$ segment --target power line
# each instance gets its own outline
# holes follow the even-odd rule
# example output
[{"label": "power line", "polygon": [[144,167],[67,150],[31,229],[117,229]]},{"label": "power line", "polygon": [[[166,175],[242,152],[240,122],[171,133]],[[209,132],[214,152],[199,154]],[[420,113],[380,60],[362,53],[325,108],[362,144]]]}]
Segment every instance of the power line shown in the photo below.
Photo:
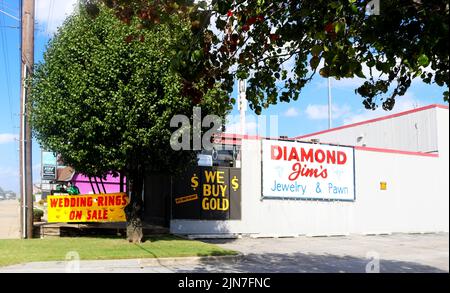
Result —
[{"label": "power line", "polygon": [[0,3],[2,7],[2,10],[6,11],[8,13],[13,15],[13,16],[18,14],[18,10],[17,7],[13,7],[7,2],[0,0]]},{"label": "power line", "polygon": [[[11,122],[11,126],[13,129],[13,133],[14,131],[14,126],[13,111],[12,102],[11,85],[11,81],[9,63],[9,58],[7,42],[7,38],[3,29],[0,30],[0,35],[2,42],[2,49],[5,67],[6,82],[7,90],[7,94],[9,102],[10,112]],[[3,21],[6,25],[6,21],[4,20],[4,16],[3,14],[0,18],[0,23],[1,25]]]},{"label": "power line", "polygon": [[45,32],[47,35],[51,35],[49,33],[49,25],[51,20],[53,16],[53,15],[55,0],[51,0],[49,6],[49,11],[47,19]]},{"label": "power line", "polygon": [[20,19],[12,15],[1,9],[0,8],[0,12],[12,18],[17,21],[20,21]]}]

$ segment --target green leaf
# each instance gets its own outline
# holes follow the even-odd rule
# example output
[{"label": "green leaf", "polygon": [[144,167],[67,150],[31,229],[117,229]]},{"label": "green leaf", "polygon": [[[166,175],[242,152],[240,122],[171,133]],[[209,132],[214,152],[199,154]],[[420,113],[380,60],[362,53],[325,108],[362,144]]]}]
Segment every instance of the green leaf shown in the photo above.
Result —
[{"label": "green leaf", "polygon": [[340,21],[336,23],[335,26],[335,31],[337,34],[341,33],[345,31],[346,26],[347,25],[343,22]]},{"label": "green leaf", "polygon": [[428,55],[423,54],[422,55],[421,54],[417,60],[419,65],[425,67],[427,67],[428,66],[430,62],[428,57],[426,56]]}]

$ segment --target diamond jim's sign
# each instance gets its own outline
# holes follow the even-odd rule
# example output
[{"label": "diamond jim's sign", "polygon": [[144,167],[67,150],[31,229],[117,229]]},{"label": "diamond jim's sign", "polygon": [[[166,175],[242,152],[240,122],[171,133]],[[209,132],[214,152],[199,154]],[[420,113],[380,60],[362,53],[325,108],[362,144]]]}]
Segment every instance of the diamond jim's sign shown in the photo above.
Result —
[{"label": "diamond jim's sign", "polygon": [[126,193],[115,193],[111,194],[87,195],[65,196],[47,196],[48,212],[48,222],[121,222],[125,222],[126,220],[124,209],[129,202],[129,199]]},{"label": "diamond jim's sign", "polygon": [[173,187],[173,196],[174,200],[173,209],[173,219],[179,219],[223,220],[236,219],[241,219],[241,190],[241,174],[240,169],[231,168],[197,167],[188,171],[182,176],[178,178],[174,178]]},{"label": "diamond jim's sign", "polygon": [[307,199],[336,200],[349,200],[351,201],[355,199],[354,172],[354,149],[350,147],[337,146],[286,141],[268,140],[262,140],[262,151],[263,165],[262,169],[263,185],[263,197],[278,198]]}]

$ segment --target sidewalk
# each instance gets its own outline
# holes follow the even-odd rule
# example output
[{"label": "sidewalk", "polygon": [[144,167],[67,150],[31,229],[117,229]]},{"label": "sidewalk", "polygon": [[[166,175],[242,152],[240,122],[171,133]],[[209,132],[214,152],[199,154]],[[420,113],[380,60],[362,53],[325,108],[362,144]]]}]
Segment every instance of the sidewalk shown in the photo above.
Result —
[{"label": "sidewalk", "polygon": [[162,258],[158,259],[151,258],[147,259],[109,260],[82,261],[78,262],[73,260],[48,262],[38,262],[16,265],[0,268],[0,273],[175,273],[181,270],[185,270],[189,271],[205,265],[217,266],[217,264],[226,264],[232,266],[237,263],[242,261],[243,255],[235,256],[201,257]]},{"label": "sidewalk", "polygon": [[19,218],[20,216],[19,204],[18,200],[5,200],[0,202],[0,239],[16,239],[20,238],[20,234],[19,230],[20,228],[19,224],[20,220]]}]

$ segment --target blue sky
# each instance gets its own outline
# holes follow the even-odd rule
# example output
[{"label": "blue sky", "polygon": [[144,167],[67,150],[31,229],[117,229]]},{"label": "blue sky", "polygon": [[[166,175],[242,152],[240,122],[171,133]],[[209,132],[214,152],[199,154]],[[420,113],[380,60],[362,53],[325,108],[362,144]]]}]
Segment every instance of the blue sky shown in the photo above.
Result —
[{"label": "blue sky", "polygon": [[[19,157],[17,140],[19,132],[19,101],[20,83],[19,68],[20,64],[19,53],[19,23],[11,17],[0,12],[0,188],[19,192]],[[271,115],[278,116],[278,135],[295,136],[323,130],[328,128],[327,112],[327,81],[318,75],[303,91],[298,101],[289,103],[282,103],[265,110],[262,114],[266,116],[268,122]],[[354,89],[361,84],[361,80],[355,79],[349,79],[338,81],[332,80],[333,112],[333,127],[390,114],[381,110],[373,111],[364,110],[361,97],[354,93]],[[39,62],[45,49],[45,45],[72,8],[74,0],[36,0],[35,62]],[[419,81],[414,81],[412,86],[406,95],[398,98],[394,112],[398,112],[434,103],[443,104],[442,94],[445,89],[434,85],[427,85]],[[270,129],[259,124],[256,117],[249,112],[247,119],[247,130],[249,134],[270,135]],[[0,10],[16,17],[19,17],[19,0],[0,0]],[[33,182],[40,182],[40,149],[38,144],[33,142]],[[229,122],[229,132],[237,129],[235,117]],[[239,114],[235,108],[231,115]],[[237,99],[236,89],[233,95]]]}]

